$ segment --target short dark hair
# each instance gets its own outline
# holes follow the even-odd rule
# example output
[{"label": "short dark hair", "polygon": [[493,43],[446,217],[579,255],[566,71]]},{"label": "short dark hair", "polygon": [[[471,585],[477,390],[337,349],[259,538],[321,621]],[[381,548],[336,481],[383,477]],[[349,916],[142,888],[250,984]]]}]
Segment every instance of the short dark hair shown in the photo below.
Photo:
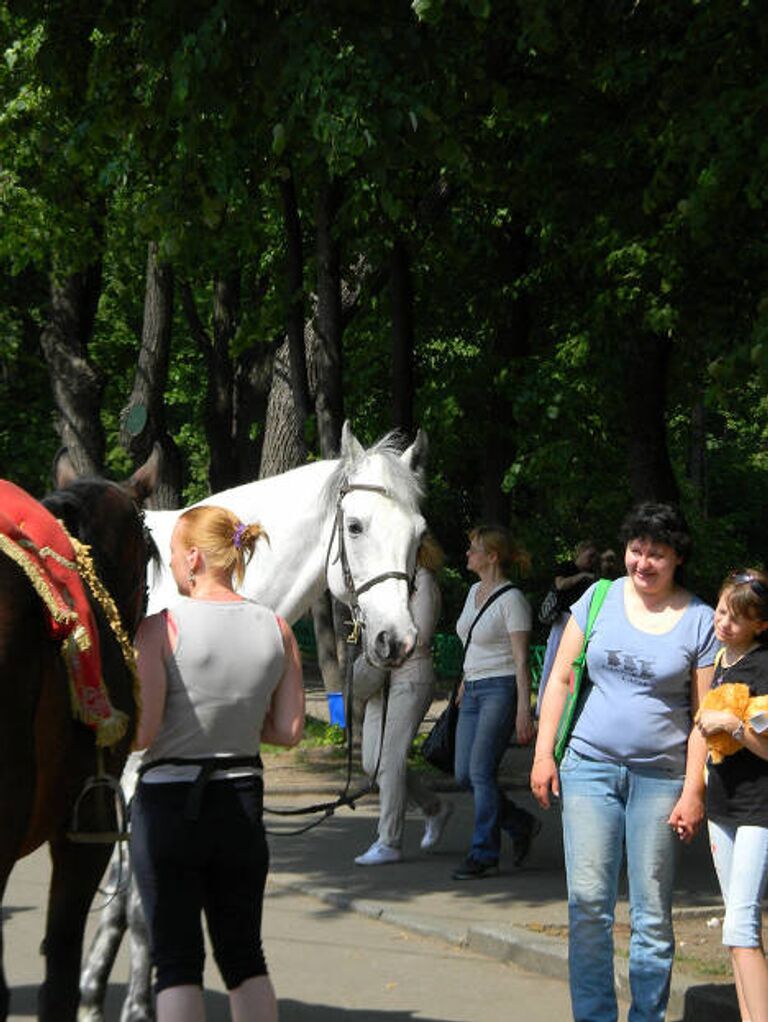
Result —
[{"label": "short dark hair", "polygon": [[634,539],[645,539],[671,546],[684,563],[689,559],[692,551],[692,541],[684,516],[678,508],[670,504],[657,502],[644,502],[635,506],[625,518],[620,531],[619,538],[624,546]]}]

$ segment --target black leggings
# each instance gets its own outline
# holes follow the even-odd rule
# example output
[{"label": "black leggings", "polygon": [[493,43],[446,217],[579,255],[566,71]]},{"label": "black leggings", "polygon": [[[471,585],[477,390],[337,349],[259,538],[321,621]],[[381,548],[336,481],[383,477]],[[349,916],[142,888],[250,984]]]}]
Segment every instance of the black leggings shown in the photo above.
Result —
[{"label": "black leggings", "polygon": [[211,781],[206,785],[198,820],[185,819],[190,783],[139,783],[132,807],[131,848],[133,866],[149,931],[156,974],[155,991],[181,985],[202,985],[205,954],[201,915],[204,911],[215,958],[228,991],[237,988],[245,979],[268,974],[261,944],[262,905],[270,855],[262,823],[263,785],[260,777]]}]

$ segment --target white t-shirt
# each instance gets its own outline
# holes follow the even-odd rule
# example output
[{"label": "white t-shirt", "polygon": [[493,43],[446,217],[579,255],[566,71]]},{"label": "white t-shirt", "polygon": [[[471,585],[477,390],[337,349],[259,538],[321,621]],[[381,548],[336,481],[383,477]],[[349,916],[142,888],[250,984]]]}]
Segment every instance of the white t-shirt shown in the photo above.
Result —
[{"label": "white t-shirt", "polygon": [[[530,604],[519,589],[513,588],[497,598],[483,614],[474,629],[464,662],[464,677],[468,680],[477,680],[483,678],[513,675],[517,673],[510,640],[510,632],[530,632],[532,625],[532,612]],[[466,642],[467,634],[480,609],[475,606],[475,596],[480,582],[471,587],[455,629],[462,643]],[[499,584],[498,588],[509,583],[505,581]]]}]

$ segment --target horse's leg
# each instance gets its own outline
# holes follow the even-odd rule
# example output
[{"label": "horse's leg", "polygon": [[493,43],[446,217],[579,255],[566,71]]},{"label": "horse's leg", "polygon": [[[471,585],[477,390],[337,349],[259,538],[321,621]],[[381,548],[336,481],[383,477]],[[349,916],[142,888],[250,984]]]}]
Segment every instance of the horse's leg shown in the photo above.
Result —
[{"label": "horse's leg", "polygon": [[104,1022],[104,1004],[109,977],[127,925],[126,913],[128,901],[128,892],[124,874],[126,850],[117,848],[111,858],[105,888],[112,893],[100,916],[100,921],[80,975],[80,995],[79,1022]]},{"label": "horse's leg", "polygon": [[44,952],[46,959],[45,980],[38,994],[38,1014],[40,1022],[76,1022],[79,994],[79,978],[84,931],[87,915],[100,879],[107,865],[112,845],[77,844],[67,841],[63,836],[50,843],[53,867],[49,897]]},{"label": "horse's leg", "polygon": [[128,923],[130,938],[130,975],[128,991],[119,1022],[154,1022],[155,1016],[151,987],[151,961],[148,932],[136,882],[132,875],[128,897]]}]

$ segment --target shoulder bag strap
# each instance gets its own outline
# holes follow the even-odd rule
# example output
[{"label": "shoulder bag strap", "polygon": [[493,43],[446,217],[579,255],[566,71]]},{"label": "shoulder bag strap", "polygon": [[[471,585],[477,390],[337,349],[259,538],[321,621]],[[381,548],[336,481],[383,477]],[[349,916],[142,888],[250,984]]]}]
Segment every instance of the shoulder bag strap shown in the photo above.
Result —
[{"label": "shoulder bag strap", "polygon": [[608,579],[601,579],[597,581],[590,603],[582,652],[586,652],[587,646],[592,634],[599,611],[604,601],[611,586],[612,581]]},{"label": "shoulder bag strap", "polygon": [[475,627],[482,616],[492,603],[505,593],[515,588],[514,584],[508,583],[503,586],[491,594],[479,610],[470,627],[463,648],[463,652],[462,665],[465,658],[471,639]]},{"label": "shoulder bag strap", "polygon": [[590,602],[583,642],[579,655],[573,662],[573,667],[582,670],[585,662],[588,647],[599,611],[612,584],[611,580],[601,578],[596,584]]},{"label": "shoulder bag strap", "polygon": [[513,584],[507,583],[492,593],[478,611],[470,627],[463,647],[462,666],[460,674],[455,683],[451,697],[451,701],[455,702],[456,697],[463,678],[463,665],[473,632],[479,620],[493,602],[507,592],[515,588]]},{"label": "shoulder bag strap", "polygon": [[556,763],[560,763],[569,740],[581,693],[587,649],[599,611],[611,586],[611,580],[601,579],[596,584],[590,600],[588,615],[581,651],[572,664],[569,690],[556,733],[553,753]]}]

